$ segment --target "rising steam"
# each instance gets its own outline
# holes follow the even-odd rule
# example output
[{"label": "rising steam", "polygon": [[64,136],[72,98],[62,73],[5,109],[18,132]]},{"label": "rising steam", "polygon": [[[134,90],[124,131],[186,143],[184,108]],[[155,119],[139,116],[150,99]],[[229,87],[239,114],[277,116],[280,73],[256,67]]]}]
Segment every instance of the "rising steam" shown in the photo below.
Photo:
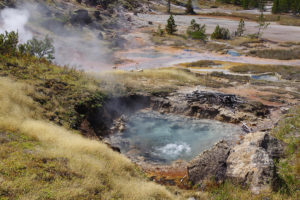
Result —
[{"label": "rising steam", "polygon": [[87,27],[75,27],[69,26],[66,28],[63,23],[58,23],[50,16],[46,14],[49,10],[45,10],[45,6],[40,4],[24,4],[16,8],[5,8],[0,13],[0,33],[4,33],[6,31],[17,31],[19,35],[20,43],[23,43],[35,37],[42,39],[47,35],[54,39],[55,53],[55,58],[54,62],[60,65],[66,65],[89,71],[98,71],[110,67],[110,62],[111,58],[107,53],[104,43],[97,38],[99,31],[93,30]]},{"label": "rising steam", "polygon": [[25,26],[28,22],[30,14],[29,13],[27,10],[11,9],[13,8],[5,8],[7,9],[2,10],[0,14],[1,19],[0,24],[0,33],[4,33],[5,31],[12,32],[10,31],[15,31],[19,33],[20,42],[23,43],[32,38],[32,33],[29,31],[25,29]]}]

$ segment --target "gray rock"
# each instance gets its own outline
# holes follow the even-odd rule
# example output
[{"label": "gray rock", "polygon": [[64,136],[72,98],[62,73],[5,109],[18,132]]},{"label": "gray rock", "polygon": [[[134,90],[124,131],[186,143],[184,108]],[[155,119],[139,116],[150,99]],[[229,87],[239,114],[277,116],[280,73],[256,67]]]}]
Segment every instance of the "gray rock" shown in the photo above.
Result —
[{"label": "gray rock", "polygon": [[204,180],[213,177],[215,177],[217,181],[224,180],[226,172],[226,161],[229,154],[231,148],[229,143],[225,141],[220,141],[220,142],[216,144],[213,148],[206,151],[205,151],[198,156],[190,162],[188,168],[187,168],[189,180],[194,184],[199,183]]},{"label": "gray rock", "polygon": [[241,144],[237,145],[231,150],[226,162],[227,167],[226,172],[226,177],[234,181],[243,185],[249,185],[252,192],[257,194],[264,190],[268,190],[271,189],[271,185],[275,177],[275,170],[274,165],[273,158],[277,158],[283,153],[283,148],[279,141],[274,138],[266,133],[262,132],[256,132],[247,134]]},{"label": "gray rock", "polygon": [[259,193],[264,190],[270,190],[272,184],[275,179],[275,168],[273,159],[276,159],[283,155],[283,144],[275,138],[264,132],[248,133],[241,142],[240,144],[234,145],[226,141],[221,141],[212,148],[204,152],[191,161],[187,169],[188,173],[189,179],[193,184],[198,184],[207,179],[214,177],[218,181],[224,181],[225,179],[229,179],[236,183],[246,186],[247,184],[253,193]]},{"label": "gray rock", "polygon": [[75,11],[73,15],[72,15],[70,20],[72,24],[76,24],[85,25],[92,23],[92,20],[90,16],[89,15],[88,11],[84,9],[80,9],[76,11]]}]

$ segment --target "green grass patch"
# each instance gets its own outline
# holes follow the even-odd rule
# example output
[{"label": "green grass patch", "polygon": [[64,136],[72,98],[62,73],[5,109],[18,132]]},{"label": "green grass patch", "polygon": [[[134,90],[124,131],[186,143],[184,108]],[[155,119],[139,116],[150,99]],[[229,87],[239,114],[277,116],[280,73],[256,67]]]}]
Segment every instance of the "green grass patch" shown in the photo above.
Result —
[{"label": "green grass patch", "polygon": [[216,65],[217,65],[219,64],[215,62],[210,60],[198,60],[200,61],[190,62],[192,63],[188,63],[184,66],[189,67],[210,67]]},{"label": "green grass patch", "polygon": [[283,79],[300,81],[300,67],[298,66],[293,66],[273,65],[259,65],[243,64],[245,65],[240,65],[231,67],[230,70],[230,71],[238,73],[251,73],[255,74],[271,72],[272,73],[277,73],[281,75]]},{"label": "green grass patch", "polygon": [[276,163],[278,178],[281,182],[281,186],[279,187],[279,191],[283,194],[291,195],[296,197],[300,195],[299,186],[300,188],[300,139],[299,135],[300,129],[300,106],[296,106],[289,111],[289,113],[284,116],[277,127],[271,133],[277,138],[285,143],[285,157],[277,162]]},{"label": "green grass patch", "polygon": [[262,58],[278,59],[283,60],[300,59],[300,48],[298,47],[294,48],[286,49],[271,49],[255,50],[251,50],[249,54],[249,55],[254,56],[256,56]]}]

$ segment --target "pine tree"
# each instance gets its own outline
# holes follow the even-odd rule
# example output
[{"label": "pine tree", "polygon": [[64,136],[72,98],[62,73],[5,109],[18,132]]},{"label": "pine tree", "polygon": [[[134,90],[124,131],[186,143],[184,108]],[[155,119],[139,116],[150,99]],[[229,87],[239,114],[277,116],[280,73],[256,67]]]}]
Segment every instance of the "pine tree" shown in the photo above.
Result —
[{"label": "pine tree", "polygon": [[232,3],[235,5],[241,5],[241,0],[232,0]]},{"label": "pine tree", "polygon": [[168,34],[173,34],[178,30],[176,29],[177,25],[175,23],[175,21],[173,15],[170,15],[169,19],[167,20],[166,31]]},{"label": "pine tree", "polygon": [[265,17],[263,13],[263,11],[261,11],[261,13],[257,22],[258,24],[258,29],[257,36],[258,38],[262,36],[263,32],[263,30],[267,29],[267,28],[270,24],[271,23],[267,23]]},{"label": "pine tree", "polygon": [[240,21],[235,35],[239,37],[242,36],[245,31],[245,23],[243,19],[240,19]]},{"label": "pine tree", "polygon": [[188,0],[187,4],[186,5],[186,13],[189,14],[195,14],[192,3],[192,0]]},{"label": "pine tree", "polygon": [[291,9],[293,13],[293,14],[297,15],[295,14],[300,14],[300,0],[293,0],[293,2],[291,4]]},{"label": "pine tree", "polygon": [[249,3],[249,7],[252,8],[256,8],[260,7],[260,5],[259,0],[250,0]]},{"label": "pine tree", "polygon": [[275,0],[273,1],[272,12],[274,14],[282,12],[281,11],[279,5],[279,0]]},{"label": "pine tree", "polygon": [[279,7],[282,13],[283,12],[288,12],[289,10],[289,4],[288,0],[279,0]]},{"label": "pine tree", "polygon": [[244,8],[245,10],[249,8],[249,0],[243,0],[242,3],[243,10]]}]

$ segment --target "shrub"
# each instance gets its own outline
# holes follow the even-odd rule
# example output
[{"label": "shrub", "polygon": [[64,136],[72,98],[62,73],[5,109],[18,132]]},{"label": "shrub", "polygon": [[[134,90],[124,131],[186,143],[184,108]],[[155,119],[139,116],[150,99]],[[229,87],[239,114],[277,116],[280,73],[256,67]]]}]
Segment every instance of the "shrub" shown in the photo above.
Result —
[{"label": "shrub", "polygon": [[217,25],[214,31],[211,36],[212,39],[222,39],[227,40],[231,38],[230,35],[229,29],[220,27],[221,26]]},{"label": "shrub", "polygon": [[166,31],[168,34],[173,34],[178,30],[176,29],[177,25],[175,23],[175,21],[173,15],[170,15],[169,19],[167,20]]},{"label": "shrub", "polygon": [[17,50],[18,40],[18,33],[14,32],[15,31],[9,32],[5,31],[5,33],[4,34],[0,34],[0,54],[5,55],[16,55],[18,48]]},{"label": "shrub", "polygon": [[188,27],[187,32],[188,36],[192,38],[193,39],[199,39],[205,41],[207,39],[207,35],[205,34],[206,30],[206,26],[204,25],[199,24],[193,19],[191,22],[190,26]]},{"label": "shrub", "polygon": [[164,32],[164,31],[165,30],[161,29],[161,25],[159,25],[157,30],[156,34],[160,36],[163,36]]},{"label": "shrub", "polygon": [[44,40],[39,40],[35,38],[31,39],[33,40],[28,40],[27,43],[19,45],[20,52],[24,54],[25,53],[30,54],[28,55],[34,56],[38,58],[45,58],[50,61],[54,59],[55,58],[54,55],[55,52],[53,44],[53,39],[52,39],[47,36],[46,36]]}]

